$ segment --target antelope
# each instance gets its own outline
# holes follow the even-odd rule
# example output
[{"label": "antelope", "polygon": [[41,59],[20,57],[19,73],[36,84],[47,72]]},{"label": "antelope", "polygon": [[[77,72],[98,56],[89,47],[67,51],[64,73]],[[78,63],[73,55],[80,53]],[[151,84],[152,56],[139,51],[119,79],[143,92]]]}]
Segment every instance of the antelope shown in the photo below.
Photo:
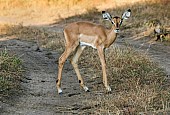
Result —
[{"label": "antelope", "polygon": [[130,17],[131,11],[129,8],[128,10],[123,13],[121,17],[116,16],[114,17],[113,17],[108,13],[106,11],[102,11],[103,20],[104,19],[110,21],[112,25],[112,28],[110,29],[106,29],[104,26],[89,22],[74,22],[67,25],[64,30],[65,44],[65,49],[64,53],[60,56],[59,60],[58,69],[58,78],[56,81],[57,89],[59,94],[62,94],[61,84],[62,72],[64,64],[69,55],[73,52],[74,52],[73,57],[71,60],[71,63],[76,73],[79,82],[81,87],[87,92],[89,91],[88,87],[85,85],[78,68],[78,64],[77,63],[80,56],[82,52],[86,47],[86,46],[90,46],[95,49],[97,49],[99,57],[101,62],[103,75],[103,83],[105,87],[108,92],[111,92],[111,88],[108,83],[106,71],[105,53],[105,49],[110,47],[114,42],[120,30],[119,29],[124,19],[128,19]]}]

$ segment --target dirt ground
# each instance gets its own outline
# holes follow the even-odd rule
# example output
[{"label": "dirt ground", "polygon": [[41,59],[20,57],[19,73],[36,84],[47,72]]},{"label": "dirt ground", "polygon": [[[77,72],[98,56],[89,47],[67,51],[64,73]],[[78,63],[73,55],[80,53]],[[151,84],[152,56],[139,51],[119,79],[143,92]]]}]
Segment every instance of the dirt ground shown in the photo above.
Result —
[{"label": "dirt ground", "polygon": [[[34,50],[35,44],[27,42],[16,40],[8,40],[0,43],[2,48],[3,47],[7,47],[8,50],[20,56],[24,63],[24,65],[27,71],[25,77],[22,81],[21,85],[22,85],[24,89],[22,91],[24,92],[22,96],[15,96],[14,100],[6,103],[7,102],[1,102],[1,104],[2,114],[7,115],[5,114],[10,115],[26,114],[35,115],[40,114],[47,115],[52,115],[58,113],[68,113],[66,112],[72,113],[76,113],[80,110],[87,107],[84,107],[81,103],[83,99],[85,97],[89,98],[90,97],[90,93],[84,93],[79,87],[79,86],[78,82],[74,82],[76,81],[75,73],[71,70],[73,69],[67,61],[65,67],[65,71],[63,73],[63,82],[62,87],[63,85],[64,94],[61,96],[57,94],[55,82],[56,81],[57,69],[56,59],[60,56],[55,52],[50,51],[46,50],[41,51],[43,52],[38,52]],[[76,102],[75,100],[76,97]]]},{"label": "dirt ground", "polygon": [[[56,61],[59,57],[61,53],[57,51],[52,51],[48,49],[44,49],[41,51],[36,51],[37,44],[33,42],[23,41],[14,39],[10,39],[6,38],[6,39],[0,41],[0,49],[7,48],[7,50],[13,53],[18,55],[23,61],[24,66],[26,70],[25,76],[21,82],[22,89],[18,92],[23,95],[13,93],[16,94],[7,100],[0,102],[0,107],[1,115],[43,115],[66,114],[81,114],[85,113],[88,114],[92,114],[95,108],[94,107],[83,103],[90,99],[95,99],[100,96],[104,95],[108,96],[114,94],[114,90],[111,94],[105,94],[105,90],[102,84],[102,78],[91,79],[90,77],[84,77],[85,80],[91,92],[84,92],[80,87],[75,73],[71,64],[67,61],[66,61],[63,72],[62,86],[63,92],[62,96],[57,94],[56,85],[55,81],[57,77],[57,65]],[[169,53],[170,46],[166,46],[161,43],[157,43],[151,46],[150,50],[147,50],[149,44],[145,44],[141,47],[142,42],[143,43],[147,41],[143,40],[136,40],[129,38],[123,38],[119,37],[114,44],[122,46],[126,43],[130,44],[140,51],[141,50],[149,54],[152,59],[157,62],[164,68],[168,75],[170,75],[170,51]],[[56,26],[52,28],[48,25],[47,29],[52,30],[52,29],[57,31],[58,27]]]}]

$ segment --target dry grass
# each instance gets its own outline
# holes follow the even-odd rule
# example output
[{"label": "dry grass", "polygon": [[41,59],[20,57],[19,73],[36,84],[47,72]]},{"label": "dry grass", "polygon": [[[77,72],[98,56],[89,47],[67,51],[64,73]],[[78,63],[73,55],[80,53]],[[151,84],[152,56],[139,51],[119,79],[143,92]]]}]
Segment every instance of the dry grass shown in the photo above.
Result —
[{"label": "dry grass", "polygon": [[[22,22],[27,25],[31,24],[36,25],[42,24],[46,24],[50,22],[54,22],[57,19],[63,19],[77,15],[83,14],[88,12],[91,9],[95,8],[99,11],[114,8],[119,8],[123,6],[126,7],[130,7],[139,2],[139,5],[144,4],[147,8],[142,11],[139,15],[150,12],[150,7],[146,5],[152,3],[158,3],[162,5],[160,6],[165,6],[170,2],[167,0],[147,0],[149,2],[146,2],[146,0],[123,0],[124,1],[116,0],[89,0],[66,0],[68,1],[62,0],[40,0],[42,1],[36,0],[3,0],[1,1],[0,2],[0,11],[1,9],[0,16],[4,17],[0,20],[6,20],[6,17],[10,17],[9,22],[17,23],[21,23]],[[141,7],[136,7],[137,10],[142,10]],[[161,16],[162,12],[160,12]],[[164,11],[163,14],[165,14]]]},{"label": "dry grass", "polygon": [[154,35],[154,28],[160,24],[161,28],[166,29],[170,27],[170,23],[169,18],[170,20],[170,14],[169,9],[170,11],[170,5],[168,1],[167,3],[162,1],[161,3],[150,3],[146,2],[142,4],[140,3],[136,4],[131,7],[132,11],[132,16],[130,20],[130,22],[134,22],[131,24],[129,24],[124,26],[127,31],[131,33],[131,37],[132,36],[143,38],[144,36],[148,36],[148,38],[152,39],[154,38],[153,33]]},{"label": "dry grass", "polygon": [[[170,11],[169,13],[170,7],[169,0],[148,0],[150,1],[142,0],[138,0],[124,1],[114,0],[114,2],[111,0],[107,0],[103,1],[101,0],[97,2],[94,0],[90,1],[84,0],[85,1],[79,0],[70,0],[66,2],[67,1],[59,0],[61,1],[55,0],[42,0],[44,1],[32,0],[27,1],[21,0],[8,0],[6,1],[0,1],[1,8],[2,10],[0,13],[1,17],[7,17],[8,19],[4,18],[0,19],[2,22],[6,20],[9,20],[6,22],[19,23],[24,23],[21,25],[29,25],[29,24],[33,25],[51,23],[55,24],[60,22],[69,23],[75,21],[83,20],[87,20],[92,21],[98,23],[103,23],[103,21],[101,21],[101,10],[105,10],[108,9],[108,10],[112,15],[116,15],[120,16],[125,9],[131,8],[132,12],[132,15],[128,22],[124,22],[123,27],[122,25],[122,30],[129,35],[128,37],[136,35],[134,36],[136,37],[143,38],[143,36],[148,36],[153,39],[153,28],[155,27],[151,27],[151,25],[156,26],[154,21],[156,21],[160,22],[162,27],[166,29],[170,27],[170,20],[169,22],[170,16]],[[129,23],[129,22],[133,22],[134,23]]]},{"label": "dry grass", "polygon": [[[169,109],[170,96],[168,86],[170,86],[166,83],[165,74],[162,69],[158,67],[158,65],[152,62],[146,55],[142,55],[137,52],[132,48],[128,46],[121,48],[116,46],[106,51],[107,68],[107,72],[109,77],[110,84],[115,94],[103,95],[99,95],[96,100],[92,100],[84,102],[84,103],[89,105],[95,108],[94,114],[125,114],[131,113],[129,114],[150,113],[156,113],[167,112]],[[8,25],[4,26],[5,30],[4,35],[7,36],[14,36],[18,39],[25,40],[33,40],[37,41],[37,37],[40,42],[42,47],[53,48],[63,52],[64,41],[61,39],[63,35],[47,31],[48,30],[31,27],[26,27],[21,24],[20,25],[10,26]],[[102,76],[101,69],[101,65],[96,51],[91,48],[87,48],[84,53],[81,57],[80,62],[80,68],[86,68],[86,72],[90,75],[97,76]]]},{"label": "dry grass", "polygon": [[[92,100],[84,102],[84,103],[94,107],[95,109],[94,114],[158,114],[167,113],[170,109],[170,94],[169,85],[165,78],[165,74],[161,68],[147,57],[147,55],[142,55],[135,51],[131,47],[127,46],[125,48],[115,47],[111,48],[106,51],[107,68],[107,72],[109,77],[110,84],[113,89],[113,94],[109,94],[99,95],[96,100]],[[100,20],[100,10],[108,8],[113,8],[108,10],[112,14],[120,16],[125,9],[131,8],[132,12],[132,17],[128,21],[123,23],[122,29],[126,37],[133,36],[137,34],[145,36],[147,32],[148,37],[152,32],[150,29],[150,25],[154,26],[155,20],[161,22],[162,26],[169,29],[170,7],[169,0],[151,0],[152,2],[143,1],[135,4],[128,5],[125,1],[121,3],[125,6],[123,7],[119,7],[120,2],[117,0],[115,0],[116,4],[113,4],[116,6],[111,5],[111,0],[107,0],[99,2],[104,5],[99,5],[98,2],[90,1],[93,3],[89,5],[89,1],[85,0],[85,2],[80,0],[70,0],[70,2],[66,2],[63,5],[63,0],[59,1],[55,0],[45,0],[42,2],[37,2],[37,0],[24,1],[20,0],[13,1],[9,0],[7,1],[3,1],[1,15],[3,16],[22,17],[21,20],[31,20],[32,17],[35,23],[37,19],[42,23],[42,21],[48,21],[52,19],[56,19],[55,22],[62,21],[59,23],[69,23],[73,21],[84,20],[88,20],[99,23],[104,23]],[[13,36],[18,39],[33,40],[37,42],[41,47],[50,48],[61,51],[63,51],[64,42],[62,33],[51,32],[41,28],[28,26],[23,26],[23,23],[18,25],[7,25],[3,26],[0,30],[2,36]],[[86,68],[89,74],[95,76],[102,76],[101,69],[101,65],[96,51],[91,49],[92,48],[87,48],[84,53],[81,57],[80,62],[80,68]],[[138,1],[142,0],[131,0],[131,2]],[[23,12],[20,11],[21,8],[24,8]],[[45,13],[38,14],[40,11]],[[142,31],[145,34],[141,34]],[[110,5],[107,7],[108,3]],[[44,20],[39,20],[40,18]]]},{"label": "dry grass", "polygon": [[64,41],[61,36],[63,36],[63,34],[61,33],[59,33],[48,31],[42,28],[27,26],[23,26],[23,24],[16,25],[12,25],[6,24],[5,25],[1,25],[0,28],[0,32],[2,37],[6,36],[8,37],[12,36],[13,38],[22,40],[33,41],[37,43],[38,47],[49,48],[53,49],[54,50],[63,51]]},{"label": "dry grass", "polygon": [[[92,105],[95,109],[95,114],[138,114],[142,113],[143,114],[147,114],[151,113],[154,114],[169,111],[170,109],[170,96],[167,82],[165,78],[166,76],[162,69],[155,63],[150,60],[145,54],[140,54],[130,47],[127,46],[123,48],[117,47],[107,50],[106,54],[106,58],[108,71],[109,80],[112,88],[113,88],[113,94],[100,95],[94,100],[86,101],[85,104]],[[101,65],[96,53],[91,49],[86,49],[88,50],[82,57],[80,63],[81,67],[90,68],[93,70],[93,76],[102,76],[101,69]],[[87,53],[92,52],[94,53]],[[90,74],[89,72],[86,73]]]}]

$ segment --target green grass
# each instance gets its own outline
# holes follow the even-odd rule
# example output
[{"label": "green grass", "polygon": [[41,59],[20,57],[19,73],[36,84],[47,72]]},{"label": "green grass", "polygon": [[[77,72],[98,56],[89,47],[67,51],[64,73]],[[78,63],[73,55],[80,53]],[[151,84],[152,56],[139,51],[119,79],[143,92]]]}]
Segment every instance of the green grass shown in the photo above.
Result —
[{"label": "green grass", "polygon": [[8,91],[12,89],[18,88],[20,83],[21,76],[23,71],[22,63],[21,59],[20,59],[14,55],[8,55],[10,54],[6,51],[8,50],[4,50],[0,52],[0,91],[2,95],[0,95],[1,96],[6,96],[8,95]]}]

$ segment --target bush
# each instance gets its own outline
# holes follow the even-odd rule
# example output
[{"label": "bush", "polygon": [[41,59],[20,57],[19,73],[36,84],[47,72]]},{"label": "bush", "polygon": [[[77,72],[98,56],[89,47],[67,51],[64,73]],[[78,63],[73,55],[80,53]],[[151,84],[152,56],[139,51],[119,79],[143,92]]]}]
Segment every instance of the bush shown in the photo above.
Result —
[{"label": "bush", "polygon": [[22,65],[22,61],[17,57],[13,55],[12,56],[6,51],[8,50],[4,50],[0,52],[0,93],[1,91],[4,96],[4,94],[7,95],[7,91],[11,89],[13,89],[19,86],[19,81],[23,71]]}]

